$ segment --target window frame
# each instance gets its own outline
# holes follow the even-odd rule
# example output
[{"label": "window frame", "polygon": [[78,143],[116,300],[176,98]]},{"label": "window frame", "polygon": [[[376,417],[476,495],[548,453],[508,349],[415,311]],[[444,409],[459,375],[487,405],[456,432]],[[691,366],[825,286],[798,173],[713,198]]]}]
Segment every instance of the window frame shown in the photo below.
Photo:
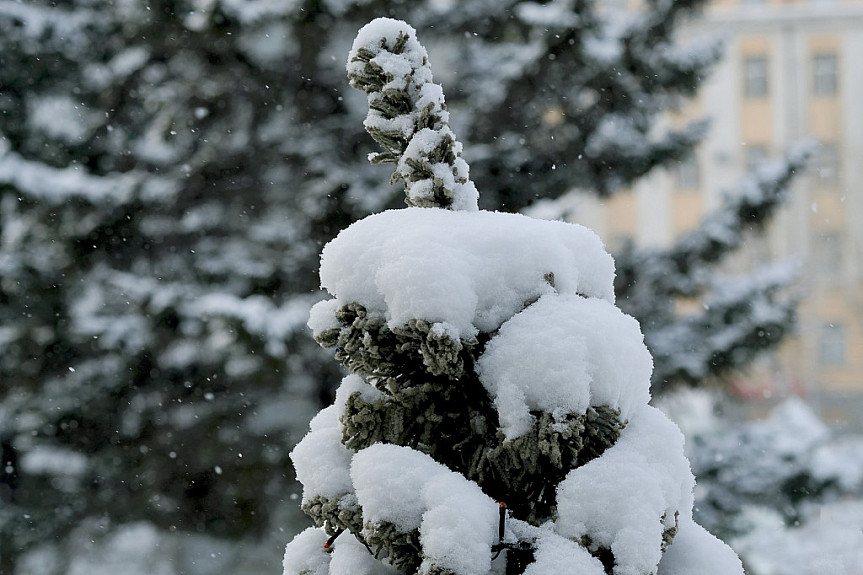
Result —
[{"label": "window frame", "polygon": [[745,98],[750,99],[763,99],[768,97],[769,93],[769,72],[768,59],[766,54],[747,54],[743,60],[743,93]]},{"label": "window frame", "polygon": [[846,343],[845,332],[843,324],[834,322],[822,323],[819,341],[819,363],[824,366],[840,367],[846,364]]},{"label": "window frame", "polygon": [[812,57],[812,87],[813,95],[817,97],[833,97],[837,95],[838,91],[838,55],[834,52],[829,52],[824,51],[816,52]]},{"label": "window frame", "polygon": [[817,187],[823,189],[834,189],[838,188],[840,180],[840,167],[839,146],[833,142],[822,142],[818,147],[817,153],[813,159],[813,168]]}]

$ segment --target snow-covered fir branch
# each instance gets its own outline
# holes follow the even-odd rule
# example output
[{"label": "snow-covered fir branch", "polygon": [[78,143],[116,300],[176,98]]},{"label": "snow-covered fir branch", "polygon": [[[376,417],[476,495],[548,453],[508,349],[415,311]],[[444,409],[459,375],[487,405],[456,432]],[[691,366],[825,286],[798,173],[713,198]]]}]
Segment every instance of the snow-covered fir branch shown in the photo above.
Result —
[{"label": "snow-covered fir branch", "polygon": [[416,39],[415,29],[402,22],[388,19],[378,19],[365,26],[358,35],[349,56],[347,68],[351,86],[368,93],[369,110],[364,125],[371,136],[383,147],[384,151],[368,156],[373,163],[391,162],[397,165],[392,181],[404,183],[407,205],[421,207],[443,207],[458,210],[476,210],[478,194],[468,175],[468,165],[461,157],[461,147],[450,127],[441,86],[433,82],[426,51]]},{"label": "snow-covered fir branch", "polygon": [[[795,280],[788,267],[783,265],[777,274],[758,270],[755,277],[739,281],[733,292],[715,285],[715,266],[741,246],[748,234],[761,229],[781,206],[791,180],[804,166],[811,149],[810,144],[802,144],[788,152],[785,159],[768,164],[748,177],[736,194],[726,196],[722,205],[706,216],[695,230],[683,236],[667,250],[639,250],[630,245],[616,255],[615,289],[619,306],[642,322],[647,342],[654,354],[655,366],[653,380],[654,390],[679,381],[695,385],[706,377],[720,375],[749,362],[758,352],[776,345],[793,325],[795,297],[785,297],[784,289]],[[706,298],[702,309],[683,319],[677,316],[676,301],[680,298]]]}]

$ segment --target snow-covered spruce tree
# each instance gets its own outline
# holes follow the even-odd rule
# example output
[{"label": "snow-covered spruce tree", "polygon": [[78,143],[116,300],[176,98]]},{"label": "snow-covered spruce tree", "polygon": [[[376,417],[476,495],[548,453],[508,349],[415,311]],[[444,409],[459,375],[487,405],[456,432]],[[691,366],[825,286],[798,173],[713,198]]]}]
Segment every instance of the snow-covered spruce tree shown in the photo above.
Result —
[{"label": "snow-covered spruce tree", "polygon": [[286,546],[285,575],[395,572],[439,574],[526,573],[535,575],[563,572],[617,575],[743,573],[735,553],[692,521],[692,479],[678,428],[648,403],[652,361],[636,321],[614,306],[614,263],[595,234],[578,225],[477,210],[477,193],[450,125],[441,88],[433,83],[426,53],[409,25],[397,20],[377,19],[358,32],[347,65],[351,85],[368,93],[367,129],[385,150],[369,159],[396,164],[394,179],[404,181],[408,208],[372,215],[348,227],[322,250],[321,283],[333,297],[314,306],[309,323],[316,339],[351,371],[338,388],[334,404],[321,411],[291,455],[303,488],[302,509],[316,522]]},{"label": "snow-covered spruce tree", "polygon": [[[811,147],[803,144],[791,150],[782,161],[771,162],[745,178],[736,194],[726,196],[718,209],[706,215],[698,227],[678,239],[667,249],[638,249],[630,244],[615,255],[616,266],[615,291],[620,308],[639,320],[645,333],[645,341],[654,359],[653,392],[661,392],[678,384],[696,386],[712,378],[720,378],[748,364],[754,358],[783,340],[795,323],[797,298],[785,292],[796,276],[797,264],[781,262],[743,277],[717,277],[716,267],[742,246],[747,237],[762,230],[783,203],[791,180],[806,162]],[[703,304],[698,311],[681,317],[676,309],[681,300],[699,300]]]},{"label": "snow-covered spruce tree", "polygon": [[[128,522],[146,521],[162,529],[236,538],[265,532],[271,512],[294,486],[288,453],[341,374],[305,331],[306,311],[316,299],[314,270],[321,245],[348,221],[366,213],[335,193],[349,177],[355,191],[362,188],[364,163],[346,167],[331,158],[317,162],[322,150],[336,154],[363,133],[361,124],[337,121],[338,97],[322,83],[306,85],[320,48],[295,40],[323,36],[292,3],[230,2],[155,0],[151,2],[0,0],[0,407],[0,573],[12,574],[18,556],[37,546],[48,551],[71,531],[95,523],[97,536]],[[296,137],[308,122],[319,122],[315,140]],[[59,547],[57,570],[68,569],[69,558]],[[341,138],[341,124],[357,134]]]}]

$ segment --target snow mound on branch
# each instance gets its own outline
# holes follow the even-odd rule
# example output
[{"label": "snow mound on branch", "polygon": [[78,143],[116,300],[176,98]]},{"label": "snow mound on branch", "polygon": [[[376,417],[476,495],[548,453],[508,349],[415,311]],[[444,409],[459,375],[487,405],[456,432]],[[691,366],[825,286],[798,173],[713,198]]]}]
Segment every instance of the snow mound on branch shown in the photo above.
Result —
[{"label": "snow mound on branch", "polygon": [[377,559],[350,533],[346,532],[335,543],[329,568],[329,575],[399,575],[399,570]]},{"label": "snow mound on branch", "polygon": [[657,575],[690,575],[694,574],[703,575],[740,575],[744,573],[741,561],[734,552],[726,545],[688,517],[680,517],[679,530],[671,544],[663,555]]},{"label": "snow mound on branch", "polygon": [[537,540],[534,562],[530,564],[524,572],[524,575],[541,575],[571,573],[577,573],[581,575],[605,575],[605,571],[601,562],[590,554],[583,546],[553,533],[543,533]]},{"label": "snow mound on branch", "polygon": [[368,383],[361,377],[355,374],[350,374],[344,378],[336,392],[334,405],[339,421],[345,415],[347,402],[351,395],[355,393],[359,393],[362,399],[367,403],[373,403],[386,397],[381,391]]},{"label": "snow mound on branch", "polygon": [[342,305],[359,302],[371,313],[385,317],[390,327],[402,327],[413,318],[449,324],[462,339],[471,339],[478,331],[491,332],[524,308],[525,304],[555,290],[562,294],[578,294],[613,302],[614,262],[595,233],[581,226],[562,222],[537,220],[521,215],[482,211],[464,212],[430,208],[406,208],[373,215],[349,226],[324,248],[321,260],[321,285],[337,299],[318,303],[312,311],[309,325],[316,335],[333,326],[332,313]]},{"label": "snow mound on branch", "polygon": [[330,554],[326,552],[324,545],[328,538],[326,532],[321,528],[310,527],[300,533],[287,545],[284,556],[283,565],[285,574],[329,575]]},{"label": "snow mound on branch", "polygon": [[563,536],[577,540],[587,536],[593,544],[612,550],[616,563],[614,575],[636,575],[655,572],[662,556],[663,531],[674,527],[677,514],[684,518],[691,517],[694,478],[683,452],[683,437],[678,428],[657,409],[644,404],[634,415],[621,434],[619,440],[601,456],[570,472],[558,487],[558,519],[555,525],[557,532]]},{"label": "snow mound on branch", "polygon": [[351,474],[366,525],[381,523],[393,523],[402,533],[419,529],[424,558],[420,572],[429,572],[433,566],[447,572],[459,574],[487,573],[491,567],[491,548],[497,538],[498,504],[482,492],[477,484],[450,470],[427,455],[406,447],[389,444],[375,444],[357,453],[353,458]]},{"label": "snow mound on branch", "polygon": [[477,364],[480,379],[495,401],[502,429],[508,440],[530,431],[534,419],[530,410],[549,411],[558,421],[569,414],[584,414],[589,406],[607,406],[619,408],[622,422],[627,420],[634,411],[648,403],[652,359],[646,347],[637,321],[623,313],[608,301],[571,295],[548,294],[503,324],[498,334],[490,340]]},{"label": "snow mound on branch", "polygon": [[302,503],[306,503],[316,496],[330,498],[342,496],[352,492],[350,473],[350,461],[353,453],[342,444],[342,433],[337,405],[331,405],[320,412],[311,420],[309,433],[295,446],[290,455],[298,480],[303,486]]},{"label": "snow mound on branch", "polygon": [[297,478],[303,486],[302,502],[306,503],[316,496],[321,496],[327,498],[340,497],[353,492],[353,487],[350,476],[350,464],[353,452],[342,444],[342,430],[341,417],[345,414],[347,399],[355,393],[359,393],[364,400],[371,403],[384,397],[383,393],[355,374],[350,374],[344,378],[336,392],[335,402],[330,406],[320,411],[310,422],[310,431],[295,447],[290,456],[295,468]]},{"label": "snow mound on branch", "polygon": [[[424,67],[428,56],[427,51],[417,39],[415,29],[404,21],[388,18],[377,18],[362,27],[355,38],[349,56],[349,65],[360,48],[364,48],[373,52],[377,52],[381,49],[380,44],[381,39],[384,39],[386,44],[390,46],[395,44],[400,35],[406,35],[408,39],[404,47],[403,53],[398,56],[407,61],[408,65],[417,68]],[[411,72],[409,67],[406,73]]]}]

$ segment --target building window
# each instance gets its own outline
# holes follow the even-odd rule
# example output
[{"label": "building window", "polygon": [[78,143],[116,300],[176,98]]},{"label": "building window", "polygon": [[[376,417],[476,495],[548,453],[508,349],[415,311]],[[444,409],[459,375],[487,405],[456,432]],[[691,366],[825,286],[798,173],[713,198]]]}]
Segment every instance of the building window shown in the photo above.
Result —
[{"label": "building window", "polygon": [[677,163],[676,174],[676,183],[678,188],[684,190],[696,190],[699,186],[699,167],[697,157],[694,153],[684,158]]},{"label": "building window", "polygon": [[767,146],[760,144],[747,144],[745,147],[745,166],[746,172],[751,173],[757,171],[762,164],[767,160],[768,156]]},{"label": "building window", "polygon": [[767,96],[768,92],[767,67],[767,58],[761,54],[756,56],[749,56],[744,59],[744,95],[748,98],[763,98]]},{"label": "building window", "polygon": [[831,53],[821,53],[815,55],[813,59],[813,80],[814,94],[817,96],[834,96],[837,92],[838,81],[837,80],[837,58],[835,54]]},{"label": "building window", "polygon": [[814,167],[817,185],[821,187],[834,188],[838,186],[839,180],[839,160],[837,146],[831,143],[826,143],[819,146],[818,151],[814,160]]},{"label": "building window", "polygon": [[820,344],[820,361],[822,365],[833,366],[842,366],[845,362],[845,336],[842,324],[830,323],[822,325]]},{"label": "building window", "polygon": [[840,271],[842,263],[842,235],[838,232],[822,232],[817,237],[817,248],[818,266],[824,276],[831,277],[835,277]]}]

